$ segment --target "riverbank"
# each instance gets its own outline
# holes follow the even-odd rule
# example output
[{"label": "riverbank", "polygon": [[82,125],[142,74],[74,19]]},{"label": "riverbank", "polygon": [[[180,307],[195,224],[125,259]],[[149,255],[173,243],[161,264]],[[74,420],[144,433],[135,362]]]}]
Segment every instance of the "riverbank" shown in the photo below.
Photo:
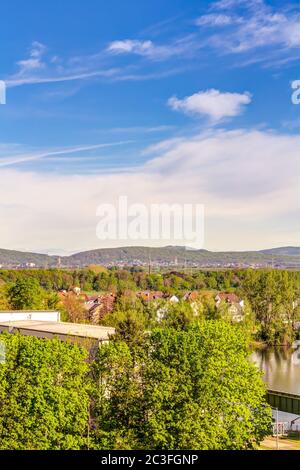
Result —
[{"label": "riverbank", "polygon": [[[278,450],[299,450],[300,452],[300,439],[296,439],[284,437],[279,437],[278,440]],[[276,437],[270,436],[263,440],[258,449],[261,450],[277,450],[277,446]]]}]

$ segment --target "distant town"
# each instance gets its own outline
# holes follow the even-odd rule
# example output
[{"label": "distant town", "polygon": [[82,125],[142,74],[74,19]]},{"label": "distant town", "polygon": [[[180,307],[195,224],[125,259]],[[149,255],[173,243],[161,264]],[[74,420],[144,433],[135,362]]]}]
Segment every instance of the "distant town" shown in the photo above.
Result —
[{"label": "distant town", "polygon": [[105,248],[81,252],[68,256],[54,256],[43,254],[0,249],[0,268],[10,269],[59,268],[78,268],[94,264],[100,264],[106,267],[141,267],[147,269],[156,270],[174,268],[198,269],[205,268],[215,269],[222,268],[236,269],[250,268],[257,269],[261,268],[296,269],[300,268],[300,247],[286,247],[274,248],[257,251],[240,251],[216,252],[205,250],[196,250],[178,246],[170,246],[158,248],[150,247],[133,247]]}]

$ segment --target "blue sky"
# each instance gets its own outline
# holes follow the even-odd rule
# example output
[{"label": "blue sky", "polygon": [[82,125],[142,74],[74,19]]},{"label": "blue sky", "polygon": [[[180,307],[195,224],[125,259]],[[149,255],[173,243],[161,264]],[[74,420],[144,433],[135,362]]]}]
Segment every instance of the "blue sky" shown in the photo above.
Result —
[{"label": "blue sky", "polygon": [[0,174],[2,181],[0,212],[5,227],[0,235],[0,247],[30,250],[67,252],[104,246],[95,236],[96,207],[103,202],[114,201],[121,194],[126,194],[132,202],[197,202],[205,205],[205,247],[209,249],[253,249],[286,244],[299,244],[299,150],[300,107],[291,102],[291,82],[300,78],[300,15],[298,2],[251,0],[198,1],[194,0],[134,1],[64,0],[60,2],[11,0],[2,3],[0,79],[7,83],[7,104],[0,106]]}]

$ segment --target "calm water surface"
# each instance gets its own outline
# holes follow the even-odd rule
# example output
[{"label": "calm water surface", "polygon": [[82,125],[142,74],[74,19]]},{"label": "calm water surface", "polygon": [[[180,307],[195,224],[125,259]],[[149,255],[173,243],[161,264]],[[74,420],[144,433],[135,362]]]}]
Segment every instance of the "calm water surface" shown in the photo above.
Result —
[{"label": "calm water surface", "polygon": [[264,379],[268,385],[269,389],[287,392],[289,393],[300,394],[300,345],[298,341],[297,347],[291,348],[268,348],[257,350],[252,354],[251,358],[260,368],[264,373]]}]

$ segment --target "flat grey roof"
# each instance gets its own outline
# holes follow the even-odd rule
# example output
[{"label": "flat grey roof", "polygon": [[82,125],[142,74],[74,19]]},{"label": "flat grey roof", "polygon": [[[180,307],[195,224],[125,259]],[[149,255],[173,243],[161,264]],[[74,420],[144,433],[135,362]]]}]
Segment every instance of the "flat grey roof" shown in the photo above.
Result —
[{"label": "flat grey roof", "polygon": [[30,320],[24,320],[20,321],[0,322],[0,327],[7,329],[13,328],[46,333],[61,335],[90,338],[100,340],[108,340],[110,335],[115,333],[115,329],[111,327],[98,326],[94,325],[86,324],[59,322],[38,321]]}]

